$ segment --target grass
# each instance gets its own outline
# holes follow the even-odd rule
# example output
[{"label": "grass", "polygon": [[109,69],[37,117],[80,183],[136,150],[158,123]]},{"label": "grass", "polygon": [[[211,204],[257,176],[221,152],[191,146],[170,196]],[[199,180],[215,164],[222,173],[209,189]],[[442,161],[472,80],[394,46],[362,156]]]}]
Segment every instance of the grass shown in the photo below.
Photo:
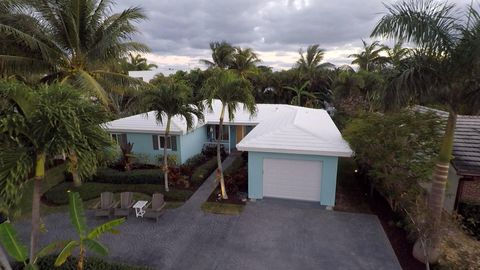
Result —
[{"label": "grass", "polygon": [[[28,217],[31,213],[34,181],[33,179],[29,179],[25,184],[22,189],[22,197],[17,207],[18,212],[20,214],[18,218],[24,218]],[[45,192],[60,183],[64,181],[65,175],[64,177],[65,165],[60,165],[51,169],[46,172],[45,178],[42,182],[42,193]],[[41,214],[49,214],[63,209],[56,208],[52,208],[42,204],[41,207]]]},{"label": "grass", "polygon": [[194,186],[198,186],[202,184],[211,174],[217,167],[217,161],[216,157],[212,157],[212,158],[203,164],[197,167],[193,172],[190,180],[191,182]]},{"label": "grass", "polygon": [[245,205],[239,204],[220,203],[214,202],[209,202],[207,201],[202,204],[201,208],[204,212],[209,213],[217,214],[232,215],[238,215],[242,213],[244,209]]},{"label": "grass", "polygon": [[44,194],[44,198],[49,202],[56,205],[63,205],[68,203],[68,190],[78,192],[84,201],[86,201],[99,198],[101,193],[109,191],[109,192],[118,193],[128,191],[143,194],[149,197],[154,193],[163,193],[166,201],[186,201],[193,193],[194,191],[171,188],[169,192],[165,192],[163,185],[157,184],[113,184],[89,182],[84,183],[79,187],[74,187],[72,183],[68,182],[63,182],[53,187]]}]

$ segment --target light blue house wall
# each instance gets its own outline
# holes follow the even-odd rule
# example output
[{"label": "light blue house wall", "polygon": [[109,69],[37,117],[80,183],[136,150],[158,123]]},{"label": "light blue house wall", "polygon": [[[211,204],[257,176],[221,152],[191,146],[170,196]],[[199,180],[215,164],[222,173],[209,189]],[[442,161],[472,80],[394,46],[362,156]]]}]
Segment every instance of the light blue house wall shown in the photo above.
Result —
[{"label": "light blue house wall", "polygon": [[189,158],[201,152],[204,144],[208,140],[207,133],[207,126],[205,125],[200,127],[185,135],[179,137],[180,141],[179,145],[181,145],[180,158],[180,162],[183,163]]},{"label": "light blue house wall", "polygon": [[263,162],[264,158],[275,159],[304,160],[313,161],[322,161],[323,164],[322,171],[320,202],[321,205],[332,206],[335,204],[336,182],[337,176],[338,157],[307,155],[260,152],[248,152],[248,196],[252,199],[263,199]]},{"label": "light blue house wall", "polygon": [[[153,149],[153,143],[152,134],[144,133],[127,133],[127,141],[133,143],[133,147],[132,151],[136,154],[144,155],[148,158],[147,162],[151,164],[158,164],[157,155],[163,155],[163,148],[159,147],[158,151]],[[181,157],[180,155],[182,147],[180,141],[180,136],[176,136],[177,144],[177,151],[168,150],[168,155],[173,154],[177,156],[177,160],[180,161]]]},{"label": "light blue house wall", "polygon": [[236,149],[236,126],[232,125],[229,126],[230,134],[230,148],[233,152],[234,149]]}]

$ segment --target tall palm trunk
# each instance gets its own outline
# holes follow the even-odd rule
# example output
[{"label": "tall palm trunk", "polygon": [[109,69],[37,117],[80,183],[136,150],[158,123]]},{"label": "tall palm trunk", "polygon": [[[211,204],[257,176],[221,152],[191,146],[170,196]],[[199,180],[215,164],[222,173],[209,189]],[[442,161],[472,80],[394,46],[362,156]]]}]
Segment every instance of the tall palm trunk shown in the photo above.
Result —
[{"label": "tall palm trunk", "polygon": [[72,178],[74,186],[76,187],[80,187],[82,184],[78,171],[78,157],[74,151],[69,151],[69,156],[68,156],[70,164],[70,173],[72,174]]},{"label": "tall palm trunk", "polygon": [[32,201],[32,213],[31,226],[32,224],[30,243],[30,252],[29,257],[31,263],[35,259],[36,247],[38,240],[39,233],[40,227],[40,206],[41,184],[43,179],[45,175],[45,167],[46,157],[45,153],[38,153],[36,157],[35,173],[34,180],[34,185]]},{"label": "tall palm trunk", "polygon": [[448,173],[453,147],[455,129],[457,116],[453,111],[450,111],[439,155],[433,174],[431,188],[428,199],[428,208],[430,212],[431,222],[433,233],[430,237],[430,243],[425,247],[418,240],[416,241],[413,253],[414,257],[425,263],[428,261],[431,263],[437,261],[440,254],[439,251],[439,245],[441,234],[439,226],[441,221],[445,196],[446,186],[448,179]]},{"label": "tall palm trunk", "polygon": [[217,161],[218,165],[217,172],[217,177],[219,177],[221,189],[222,199],[228,199],[228,197],[225,186],[222,164],[220,146],[220,142],[223,136],[223,125],[225,109],[225,105],[222,105],[222,107],[219,124],[219,134],[217,140]]},{"label": "tall palm trunk", "polygon": [[171,118],[172,117],[168,116],[166,130],[164,136],[164,145],[163,152],[164,150],[163,159],[163,165],[164,177],[165,191],[169,193],[168,178],[169,169],[168,166],[168,160],[167,145],[167,141],[170,137],[169,133],[170,133]]}]

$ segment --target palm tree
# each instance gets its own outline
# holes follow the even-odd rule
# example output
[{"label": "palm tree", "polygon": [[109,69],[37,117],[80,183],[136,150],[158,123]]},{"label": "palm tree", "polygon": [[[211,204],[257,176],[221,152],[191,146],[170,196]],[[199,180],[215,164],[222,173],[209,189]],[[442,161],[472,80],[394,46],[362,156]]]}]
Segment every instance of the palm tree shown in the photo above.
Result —
[{"label": "palm tree", "polygon": [[403,42],[396,42],[393,48],[387,48],[388,57],[386,61],[395,69],[399,69],[404,61],[411,55],[411,50],[408,48],[403,47]]},{"label": "palm tree", "polygon": [[192,89],[183,81],[172,81],[166,84],[160,84],[158,89],[148,89],[140,99],[141,107],[149,111],[155,111],[157,121],[162,124],[166,121],[166,126],[164,135],[163,160],[164,182],[166,191],[169,192],[168,181],[168,172],[169,174],[168,161],[167,144],[170,140],[170,131],[172,118],[179,116],[185,118],[187,129],[189,130],[193,128],[195,124],[195,117],[198,121],[203,119],[203,112],[198,107],[191,104],[192,100]]},{"label": "palm tree", "polygon": [[350,63],[359,65],[360,70],[370,71],[374,71],[379,69],[383,65],[387,62],[387,57],[381,55],[381,53],[387,51],[387,47],[379,44],[379,41],[375,41],[371,44],[367,44],[364,40],[362,40],[363,46],[363,51],[357,54],[352,54],[348,56],[355,59]]},{"label": "palm tree", "polygon": [[225,41],[220,42],[216,41],[210,43],[210,48],[212,52],[212,61],[203,59],[199,61],[209,67],[217,67],[222,69],[226,69],[230,67],[233,61],[235,50],[233,46]]},{"label": "palm tree", "polygon": [[[34,90],[21,83],[5,81],[0,81],[0,96],[5,100],[7,105],[0,112],[0,154],[0,189],[2,208],[8,209],[18,201],[18,191],[16,187],[21,186],[30,172],[34,171],[34,186],[32,202],[32,225],[30,249],[30,260],[34,259],[40,224],[40,204],[41,186],[45,173],[46,161],[53,156],[74,151],[78,157],[78,164],[79,173],[84,176],[93,174],[98,164],[96,153],[112,145],[112,141],[106,132],[98,125],[108,119],[98,119],[106,115],[103,107],[94,104],[72,88],[57,84],[47,86]],[[85,119],[92,115],[96,115],[96,119]]]},{"label": "palm tree", "polygon": [[293,97],[291,101],[292,104],[296,104],[298,106],[302,106],[302,97],[308,97],[314,99],[318,98],[313,94],[307,91],[307,87],[309,86],[310,82],[311,81],[307,81],[300,87],[296,87],[286,86],[283,88],[291,91],[295,93],[294,99]]},{"label": "palm tree", "polygon": [[203,96],[206,101],[206,105],[211,109],[213,109],[213,103],[216,98],[222,103],[219,122],[219,133],[217,139],[217,162],[218,164],[217,175],[220,181],[222,197],[224,199],[228,199],[225,187],[223,172],[220,149],[220,141],[223,136],[223,124],[226,109],[229,120],[232,121],[240,103],[242,103],[244,107],[250,114],[255,114],[256,110],[255,99],[252,93],[252,86],[250,82],[230,70],[226,70],[216,69],[210,78],[206,80],[202,88]]},{"label": "palm tree", "polygon": [[327,62],[325,63],[321,63],[324,57],[325,50],[319,47],[319,44],[309,45],[305,54],[302,48],[299,51],[300,57],[297,61],[295,66],[302,74],[306,74],[310,81],[315,75],[315,73],[319,70],[332,68],[335,66],[332,64]]},{"label": "palm tree", "polygon": [[[480,107],[480,72],[478,66],[480,59],[478,39],[480,39],[480,14],[471,6],[467,9],[466,16],[458,13],[454,4],[431,1],[406,1],[386,6],[388,13],[384,15],[374,28],[372,35],[404,41],[413,43],[417,45],[416,53],[409,67],[402,72],[395,80],[396,86],[390,89],[389,99],[400,105],[407,102],[413,98],[417,100],[426,94],[436,98],[448,106],[449,115],[440,151],[432,178],[432,185],[428,200],[428,207],[432,217],[433,234],[430,244],[424,248],[418,240],[414,248],[414,256],[424,262],[435,262],[439,254],[438,249],[440,236],[438,228],[441,218],[449,166],[452,154],[453,142],[457,113],[476,113]],[[427,251],[425,256],[422,249]]]},{"label": "palm tree", "polygon": [[111,71],[107,68],[108,63],[116,62],[129,52],[134,51],[144,52],[148,50],[145,45],[131,41],[131,37],[137,31],[133,23],[146,19],[143,11],[137,7],[127,9],[119,13],[111,14],[113,1],[66,0],[51,1],[35,0],[23,0],[13,1],[8,0],[0,2],[0,38],[9,39],[9,45],[5,48],[0,47],[0,74],[15,74],[38,78],[43,82],[52,82],[56,80],[73,85],[90,96],[94,96],[104,103],[108,103],[106,91],[118,89],[114,86],[128,86],[141,83],[140,80],[131,78],[124,74]]},{"label": "palm tree", "polygon": [[75,192],[69,192],[69,209],[71,222],[79,236],[79,240],[72,240],[67,243],[59,254],[55,262],[55,266],[58,267],[65,263],[66,259],[71,256],[75,248],[79,248],[79,253],[77,265],[77,270],[84,270],[84,261],[87,249],[105,257],[108,253],[108,249],[97,240],[102,234],[109,233],[119,233],[115,228],[125,222],[125,218],[123,218],[112,220],[98,226],[89,232],[87,232],[88,227],[87,227],[83,204],[79,194]]},{"label": "palm tree", "polygon": [[241,77],[245,78],[251,74],[256,74],[257,68],[256,64],[261,62],[257,55],[251,48],[247,48],[243,49],[239,47],[237,47],[233,56],[232,62],[231,63],[230,68],[236,71]]},{"label": "palm tree", "polygon": [[134,55],[132,53],[128,53],[128,58],[125,58],[121,61],[124,61],[125,69],[128,71],[135,71],[150,70],[153,68],[158,68],[158,66],[154,64],[148,64],[147,59],[141,56],[140,54]]}]

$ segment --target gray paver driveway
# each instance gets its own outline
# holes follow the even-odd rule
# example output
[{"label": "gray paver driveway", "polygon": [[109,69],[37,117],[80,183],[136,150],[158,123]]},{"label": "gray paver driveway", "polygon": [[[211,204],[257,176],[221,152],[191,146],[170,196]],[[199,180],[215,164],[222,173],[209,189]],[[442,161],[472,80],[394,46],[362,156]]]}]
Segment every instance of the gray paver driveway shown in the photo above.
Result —
[{"label": "gray paver driveway", "polygon": [[[267,199],[249,203],[243,213],[238,216],[215,215],[181,208],[168,211],[157,223],[132,217],[122,226],[120,235],[104,236],[101,240],[109,247],[111,260],[134,264],[150,266],[156,269],[333,269],[401,269],[393,251],[376,216],[370,215],[345,213],[323,210],[313,204]],[[42,235],[41,240],[44,244],[53,239],[64,239],[74,235],[67,214],[53,214],[43,219],[49,232]],[[20,223],[15,226],[21,231],[20,235],[28,237],[29,223]],[[92,213],[88,212],[90,226],[99,222],[92,217]]]}]

